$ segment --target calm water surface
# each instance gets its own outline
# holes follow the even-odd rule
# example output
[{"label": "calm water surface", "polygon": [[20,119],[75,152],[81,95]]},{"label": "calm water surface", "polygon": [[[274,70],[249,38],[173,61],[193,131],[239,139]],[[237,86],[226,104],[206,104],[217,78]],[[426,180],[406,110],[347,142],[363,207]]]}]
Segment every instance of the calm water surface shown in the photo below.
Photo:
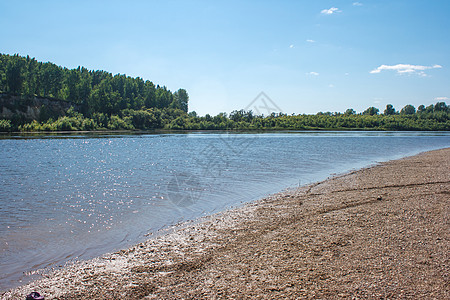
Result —
[{"label": "calm water surface", "polygon": [[63,137],[42,136],[33,138],[9,137],[0,139],[0,290],[16,286],[30,278],[24,274],[31,271],[61,265],[70,260],[89,258],[126,247],[145,239],[145,235],[182,221],[196,218],[291,187],[323,179],[330,175],[382,161],[403,157],[421,152],[450,146],[450,133],[377,132],[292,132],[286,133],[241,134],[215,133],[67,136]]}]

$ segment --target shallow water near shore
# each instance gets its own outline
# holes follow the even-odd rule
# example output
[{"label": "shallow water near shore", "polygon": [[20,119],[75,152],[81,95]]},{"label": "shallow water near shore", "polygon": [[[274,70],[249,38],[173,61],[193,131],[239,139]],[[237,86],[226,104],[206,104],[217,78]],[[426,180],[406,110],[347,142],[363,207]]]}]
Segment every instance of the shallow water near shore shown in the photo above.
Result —
[{"label": "shallow water near shore", "polygon": [[255,134],[245,133],[215,133],[48,136],[27,137],[19,136],[0,139],[0,290],[20,285],[27,277],[24,272],[61,265],[70,260],[86,259],[126,247],[142,240],[149,234],[176,223],[216,212],[288,188],[324,179],[332,174],[426,151],[450,146],[450,133],[396,132],[284,132]]}]

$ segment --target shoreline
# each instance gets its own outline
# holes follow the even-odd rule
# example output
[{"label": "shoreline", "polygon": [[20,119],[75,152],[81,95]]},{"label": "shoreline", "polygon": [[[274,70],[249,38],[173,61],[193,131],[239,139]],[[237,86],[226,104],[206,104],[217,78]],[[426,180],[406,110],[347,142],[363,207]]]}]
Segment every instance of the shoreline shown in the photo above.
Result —
[{"label": "shoreline", "polygon": [[449,298],[448,282],[449,236],[448,210],[450,183],[450,147],[379,164],[326,179],[320,182],[276,194],[239,207],[175,226],[166,234],[117,252],[87,261],[78,262],[49,274],[38,280],[1,294],[2,299],[21,299],[34,290],[44,295],[46,299],[93,299],[116,298],[126,299],[159,298],[283,298],[410,297]]},{"label": "shoreline", "polygon": [[417,132],[430,133],[446,133],[450,132],[449,130],[397,130],[374,128],[315,128],[305,129],[283,128],[272,128],[260,129],[256,128],[238,129],[168,129],[160,128],[158,129],[154,129],[142,130],[138,129],[132,130],[112,130],[108,129],[102,130],[92,130],[88,131],[84,130],[76,131],[78,130],[66,131],[13,131],[9,132],[5,131],[0,131],[0,135],[7,136],[15,135],[28,136],[53,135],[57,136],[60,135],[75,135],[79,134],[84,135],[92,135],[96,134],[115,135],[126,134],[124,135],[145,134],[175,134],[198,133],[220,133],[224,132],[237,133],[263,133],[270,132],[268,133],[279,132],[303,132],[307,133],[314,132],[380,132],[385,133],[392,132],[413,133]]}]

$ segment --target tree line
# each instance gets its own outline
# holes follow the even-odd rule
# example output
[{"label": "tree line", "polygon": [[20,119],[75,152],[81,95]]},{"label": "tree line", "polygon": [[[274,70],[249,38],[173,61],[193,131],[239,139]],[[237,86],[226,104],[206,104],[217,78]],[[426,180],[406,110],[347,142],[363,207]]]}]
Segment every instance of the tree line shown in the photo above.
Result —
[{"label": "tree line", "polygon": [[186,90],[180,89],[173,93],[165,87],[156,86],[150,81],[119,74],[115,75],[104,71],[92,71],[82,67],[70,70],[51,63],[38,62],[33,58],[0,54],[0,92],[19,96],[25,99],[36,96],[52,98],[70,102],[74,105],[62,116],[54,115],[43,107],[38,118],[31,120],[27,120],[18,115],[12,118],[0,120],[0,131],[58,131],[97,130],[140,130],[159,129],[184,130],[357,130],[450,130],[450,108],[444,101],[428,106],[421,105],[416,108],[412,105],[407,105],[398,111],[389,103],[382,114],[376,107],[370,107],[361,113],[348,109],[343,113],[320,112],[314,115],[273,113],[269,116],[255,115],[252,111],[236,110],[228,114],[198,116],[195,112],[188,112],[189,97]]},{"label": "tree line", "polygon": [[[239,110],[235,110],[228,115],[225,113],[221,113],[215,116],[206,115],[201,117],[194,112],[187,114],[183,114],[171,119],[166,125],[166,129],[205,130],[322,130],[424,130],[430,131],[433,130],[446,131],[450,130],[450,107],[443,102],[439,102],[434,105],[430,105],[426,107],[423,105],[419,106],[417,110],[411,105],[400,111],[390,111],[379,114],[378,109],[371,107],[358,115],[353,109],[349,109],[344,113],[320,112],[314,115],[301,114],[297,115],[293,114],[289,115],[284,113],[273,113],[268,116],[256,115],[251,111]],[[393,108],[391,104],[386,108]],[[411,107],[415,109],[413,114]]]},{"label": "tree line", "polygon": [[89,117],[96,113],[103,113],[111,115],[117,114],[126,109],[139,110],[153,108],[162,109],[169,108],[178,109],[188,112],[188,96],[185,90],[181,89],[173,93],[164,86],[155,85],[152,81],[135,78],[121,74],[113,75],[108,72],[99,70],[92,71],[82,67],[71,69],[61,67],[49,62],[45,63],[38,61],[34,58],[12,55],[0,54],[0,91],[17,95],[48,97],[68,101],[80,107],[79,111],[85,116]]}]

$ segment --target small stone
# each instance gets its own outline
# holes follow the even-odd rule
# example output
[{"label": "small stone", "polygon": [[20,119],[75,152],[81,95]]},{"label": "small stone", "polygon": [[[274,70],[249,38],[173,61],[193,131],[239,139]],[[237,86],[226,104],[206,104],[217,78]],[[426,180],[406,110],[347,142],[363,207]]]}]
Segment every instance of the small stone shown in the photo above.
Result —
[{"label": "small stone", "polygon": [[382,200],[382,196],[378,196],[377,199],[378,200]]}]

